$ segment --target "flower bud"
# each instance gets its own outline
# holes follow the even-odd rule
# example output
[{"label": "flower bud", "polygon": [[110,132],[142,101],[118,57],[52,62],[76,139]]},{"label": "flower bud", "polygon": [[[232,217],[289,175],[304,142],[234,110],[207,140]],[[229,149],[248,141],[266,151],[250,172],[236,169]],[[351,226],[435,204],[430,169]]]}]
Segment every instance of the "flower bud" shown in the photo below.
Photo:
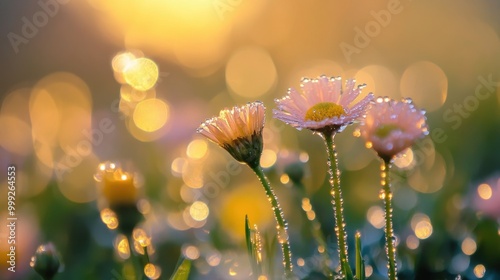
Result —
[{"label": "flower bud", "polygon": [[52,243],[43,244],[38,247],[36,251],[34,256],[32,256],[31,260],[30,265],[42,278],[47,279],[52,279],[59,270],[61,263],[59,255]]}]

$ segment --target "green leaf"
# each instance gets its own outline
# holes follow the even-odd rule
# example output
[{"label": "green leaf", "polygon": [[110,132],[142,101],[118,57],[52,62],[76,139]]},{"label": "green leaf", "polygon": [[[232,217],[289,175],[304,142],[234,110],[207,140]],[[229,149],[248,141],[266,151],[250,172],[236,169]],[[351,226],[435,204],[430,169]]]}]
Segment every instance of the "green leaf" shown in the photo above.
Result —
[{"label": "green leaf", "polygon": [[344,279],[350,280],[354,280],[354,276],[352,272],[352,270],[349,264],[347,264],[344,271],[344,275],[347,277]]},{"label": "green leaf", "polygon": [[253,258],[252,242],[251,237],[251,229],[249,228],[249,224],[248,215],[245,215],[245,233],[247,249],[249,255],[252,260]]},{"label": "green leaf", "polygon": [[355,247],[356,267],[356,278],[359,280],[365,280],[365,274],[364,261],[362,258],[361,234],[358,230],[355,235]]},{"label": "green leaf", "polygon": [[170,280],[187,280],[189,276],[191,267],[191,261],[186,259],[181,258],[180,261],[180,265],[178,265],[173,275],[171,276]]},{"label": "green leaf", "polygon": [[256,246],[252,240],[252,231],[249,226],[249,222],[248,217],[249,216],[245,215],[245,233],[247,249],[249,257],[249,259],[255,279],[260,275],[259,268],[259,264],[256,259],[255,255],[255,250]]}]

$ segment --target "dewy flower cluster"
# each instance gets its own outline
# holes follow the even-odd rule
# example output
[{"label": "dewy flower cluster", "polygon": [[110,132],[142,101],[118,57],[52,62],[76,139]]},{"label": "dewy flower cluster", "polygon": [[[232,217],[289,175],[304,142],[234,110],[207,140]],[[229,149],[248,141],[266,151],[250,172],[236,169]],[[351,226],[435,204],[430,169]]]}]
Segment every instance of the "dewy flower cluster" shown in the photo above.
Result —
[{"label": "dewy flower cluster", "polygon": [[[381,175],[382,188],[380,197],[384,200],[386,214],[385,219],[386,250],[388,261],[388,279],[397,279],[396,251],[392,226],[392,194],[390,189],[389,172],[392,160],[396,154],[411,146],[417,139],[427,135],[425,112],[417,109],[408,98],[398,102],[387,98],[374,98],[372,93],[358,99],[364,86],[356,84],[355,80],[347,80],[343,89],[341,77],[321,76],[315,79],[303,78],[300,92],[290,88],[286,97],[276,100],[277,109],[273,110],[274,117],[300,130],[308,129],[321,136],[325,142],[328,161],[332,200],[339,259],[339,271],[327,266],[322,270],[328,278],[343,279],[365,279],[360,246],[356,246],[356,263],[355,276],[348,262],[347,234],[343,211],[343,201],[334,140],[335,135],[351,124],[360,122],[361,134],[367,142],[367,147],[372,147],[382,160]],[[262,102],[257,101],[240,107],[222,110],[219,116],[208,120],[201,125],[198,132],[228,151],[235,159],[248,165],[256,174],[260,180],[271,205],[276,220],[277,238],[283,254],[284,278],[289,279],[296,279],[292,265],[292,253],[288,236],[288,226],[277,198],[259,163],[263,145],[262,132],[265,120],[265,108]],[[274,279],[272,275],[267,275],[262,268],[262,256],[258,251],[260,243],[259,233],[251,230],[246,222],[247,244],[255,279]],[[356,245],[360,244],[360,234],[356,233]],[[325,239],[318,238],[318,243]]]}]

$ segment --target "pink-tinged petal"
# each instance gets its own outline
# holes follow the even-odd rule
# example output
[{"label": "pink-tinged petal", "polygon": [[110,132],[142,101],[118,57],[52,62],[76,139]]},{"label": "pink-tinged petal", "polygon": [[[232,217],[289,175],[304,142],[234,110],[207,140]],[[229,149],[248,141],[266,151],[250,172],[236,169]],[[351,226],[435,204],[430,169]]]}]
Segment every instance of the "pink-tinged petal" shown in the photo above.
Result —
[{"label": "pink-tinged petal", "polygon": [[200,125],[196,131],[225,149],[237,160],[248,165],[253,168],[259,165],[260,157],[263,148],[262,131],[264,126],[265,116],[265,107],[261,102],[257,101],[240,107],[234,107],[231,109],[222,110],[218,116],[208,120]]},{"label": "pink-tinged petal", "polygon": [[349,112],[352,114],[356,114],[354,113],[362,112],[360,113],[366,112],[366,109],[371,101],[373,100],[373,94],[370,93],[370,94],[365,97],[361,100],[355,105],[349,109]]},{"label": "pink-tinged petal", "polygon": [[361,92],[361,91],[364,86],[365,85],[356,87],[354,90],[355,80],[348,80],[346,84],[347,90],[346,92],[350,92],[352,94],[342,94],[342,96],[340,100],[340,105],[347,107],[358,97]]},{"label": "pink-tinged petal", "polygon": [[323,75],[318,78],[317,87],[318,95],[320,100],[323,101],[327,100],[331,100],[332,94],[333,94],[332,87],[332,86],[328,78],[329,77],[327,77]]},{"label": "pink-tinged petal", "polygon": [[198,130],[198,134],[199,133],[208,138],[212,141],[215,142],[217,142],[217,138],[205,128]]},{"label": "pink-tinged petal", "polygon": [[261,134],[264,124],[265,108],[263,104],[257,101],[240,107],[234,107],[231,109],[226,109],[221,111],[218,117],[215,117],[204,122],[197,130],[197,132],[221,146],[230,145],[238,138],[245,138],[251,140],[253,134]]},{"label": "pink-tinged petal", "polygon": [[290,89],[289,92],[289,98],[290,96],[289,102],[294,104],[295,108],[305,113],[310,107],[311,106],[308,101],[303,95],[299,94],[296,90],[292,89]]},{"label": "pink-tinged petal", "polygon": [[[367,142],[372,143],[372,148],[382,157],[387,158],[391,158],[400,152],[409,147],[418,139],[422,137],[428,133],[425,116],[424,112],[417,109],[410,101],[406,99],[400,102],[392,100],[388,98],[377,98],[376,102],[372,104],[367,113],[366,119],[360,129],[361,134]],[[385,134],[377,133],[380,129],[386,129]],[[387,128],[393,126],[388,131]]]},{"label": "pink-tinged petal", "polygon": [[[301,93],[293,89],[289,89],[287,96],[276,100],[277,109],[273,111],[273,116],[299,129],[305,128],[314,130],[318,130],[330,126],[335,126],[342,127],[354,122],[363,117],[365,111],[373,97],[370,95],[364,98],[360,102],[350,105],[361,92],[361,87],[355,88],[355,80],[348,80],[346,84],[346,90],[342,93],[342,79],[339,77],[328,77],[323,75],[315,79],[303,78],[301,82]],[[307,111],[317,104],[323,102],[333,103],[342,106],[344,113],[339,117],[334,116],[320,121],[305,120]]]}]

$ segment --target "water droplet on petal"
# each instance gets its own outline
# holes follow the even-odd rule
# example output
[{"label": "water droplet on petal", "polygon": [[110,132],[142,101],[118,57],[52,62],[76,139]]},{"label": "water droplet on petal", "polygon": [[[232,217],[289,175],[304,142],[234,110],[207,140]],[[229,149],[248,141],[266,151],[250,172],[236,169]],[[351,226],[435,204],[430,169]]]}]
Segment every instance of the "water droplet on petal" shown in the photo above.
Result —
[{"label": "water droplet on petal", "polygon": [[413,102],[414,101],[410,98],[403,98],[403,102],[408,104],[412,104]]}]

